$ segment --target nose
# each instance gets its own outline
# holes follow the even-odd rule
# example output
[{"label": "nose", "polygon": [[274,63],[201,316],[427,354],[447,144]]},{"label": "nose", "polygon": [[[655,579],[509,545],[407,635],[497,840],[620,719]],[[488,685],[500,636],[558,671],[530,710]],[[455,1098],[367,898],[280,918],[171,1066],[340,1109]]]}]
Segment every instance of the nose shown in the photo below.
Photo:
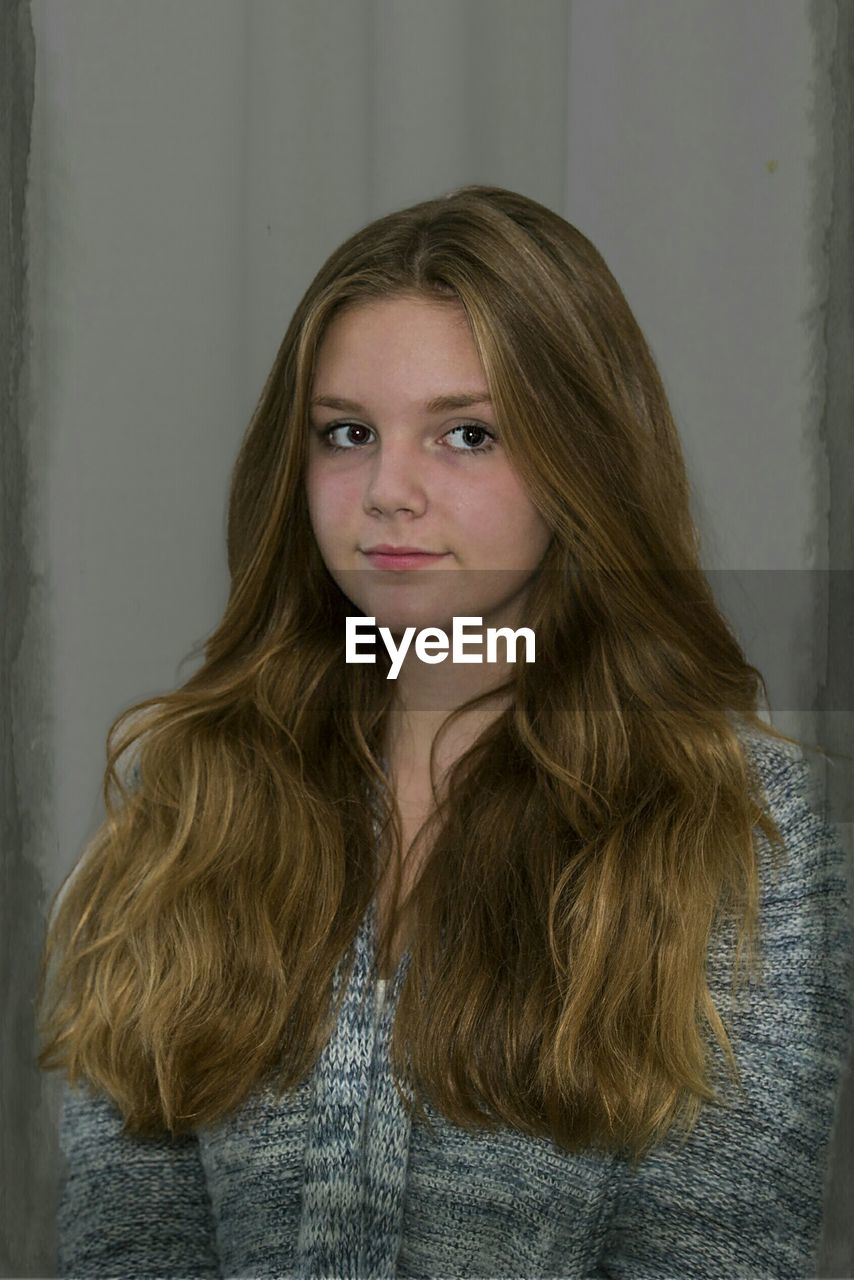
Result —
[{"label": "nose", "polygon": [[416,441],[400,439],[390,443],[386,442],[378,449],[367,470],[365,502],[367,508],[391,511],[403,508],[415,511],[422,509],[426,502],[425,481],[427,465],[423,452]]}]

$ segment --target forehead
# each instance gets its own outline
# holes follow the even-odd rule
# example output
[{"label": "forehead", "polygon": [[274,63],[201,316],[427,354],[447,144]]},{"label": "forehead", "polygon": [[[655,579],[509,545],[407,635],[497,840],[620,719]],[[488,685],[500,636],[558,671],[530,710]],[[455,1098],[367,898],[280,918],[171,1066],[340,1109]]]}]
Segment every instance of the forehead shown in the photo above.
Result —
[{"label": "forehead", "polygon": [[459,301],[441,302],[423,298],[395,297],[355,304],[335,315],[327,326],[319,345],[315,366],[317,375],[331,364],[357,367],[389,364],[405,360],[413,366],[428,358],[480,363],[465,309]]},{"label": "forehead", "polygon": [[420,404],[439,397],[487,389],[487,383],[465,310],[460,302],[433,302],[419,298],[391,298],[360,303],[332,317],[316,353],[311,389],[312,398],[328,397],[363,403],[382,389],[383,395]]}]

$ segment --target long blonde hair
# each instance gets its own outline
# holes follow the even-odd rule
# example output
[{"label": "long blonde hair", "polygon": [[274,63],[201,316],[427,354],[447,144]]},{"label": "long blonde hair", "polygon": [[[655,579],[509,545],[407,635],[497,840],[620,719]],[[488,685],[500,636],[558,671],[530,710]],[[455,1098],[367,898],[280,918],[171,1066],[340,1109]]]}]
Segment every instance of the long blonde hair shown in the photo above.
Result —
[{"label": "long blonde hair", "polygon": [[[333,1027],[330,980],[342,956],[351,972],[355,933],[379,883],[373,799],[398,862],[402,829],[380,753],[394,688],[383,667],[343,663],[345,600],[322,561],[309,524],[305,487],[308,409],[317,347],[333,315],[364,300],[411,294],[464,306],[488,382],[503,444],[553,536],[528,608],[537,633],[537,662],[517,669],[511,704],[455,763],[429,829],[429,857],[403,909],[413,940],[390,1047],[395,1080],[465,1129],[510,1125],[569,1149],[625,1147],[637,1157],[676,1124],[690,1130],[704,1101],[713,1100],[705,1029],[710,1027],[738,1079],[731,1043],[705,982],[705,957],[712,927],[726,909],[739,928],[734,981],[744,947],[754,965],[759,888],[753,826],[783,848],[736,726],[794,743],[760,718],[763,676],[746,660],[703,575],[681,447],[660,376],[634,315],[600,254],[582,233],[542,204],[502,188],[471,186],[380,218],[358,231],[329,256],[297,306],[246,432],[233,470],[228,509],[229,600],[195,674],[178,689],[134,704],[110,725],[103,789],[106,818],[52,901],[39,984],[41,1066],[92,1082],[120,1106],[128,1133],[186,1132],[232,1112],[263,1079],[285,1092],[310,1072]],[[126,754],[137,763],[133,788],[121,772]]]}]

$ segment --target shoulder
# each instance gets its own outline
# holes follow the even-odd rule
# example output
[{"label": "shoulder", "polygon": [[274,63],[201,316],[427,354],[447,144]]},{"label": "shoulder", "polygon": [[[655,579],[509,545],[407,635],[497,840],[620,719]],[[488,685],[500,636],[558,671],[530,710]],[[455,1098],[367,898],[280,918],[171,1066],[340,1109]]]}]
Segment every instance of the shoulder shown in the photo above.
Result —
[{"label": "shoulder", "polygon": [[774,849],[760,827],[754,830],[759,886],[760,946],[764,964],[764,989],[771,998],[765,1007],[772,1036],[788,1035],[792,1027],[785,1025],[787,1014],[804,1026],[823,1021],[826,1036],[843,1045],[851,1031],[850,993],[854,976],[854,954],[852,950],[850,859],[841,836],[822,815],[818,774],[800,746],[774,740],[752,729],[741,734],[764,791],[765,807],[779,830],[782,846]]},{"label": "shoulder", "polygon": [[755,767],[769,800],[779,801],[809,794],[814,783],[805,753],[799,745],[776,739],[739,720],[736,725],[736,731],[747,756]]},{"label": "shoulder", "polygon": [[[820,866],[845,880],[847,857],[839,837],[823,815],[819,767],[809,759],[800,745],[773,739],[750,727],[739,725],[737,731],[747,756],[761,786],[764,810],[772,817],[780,832],[787,855],[786,863],[795,863],[802,873],[817,871]],[[767,843],[763,838],[763,849]]]}]

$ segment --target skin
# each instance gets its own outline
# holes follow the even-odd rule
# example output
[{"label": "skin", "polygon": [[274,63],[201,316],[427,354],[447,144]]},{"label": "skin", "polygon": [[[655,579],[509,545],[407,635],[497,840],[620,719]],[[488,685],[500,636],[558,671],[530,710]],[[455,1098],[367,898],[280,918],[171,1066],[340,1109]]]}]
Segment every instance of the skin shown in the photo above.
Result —
[{"label": "skin", "polygon": [[[486,627],[523,626],[526,589],[550,542],[552,534],[523,487],[504,450],[492,405],[486,402],[431,414],[425,404],[437,395],[489,390],[463,306],[407,296],[362,303],[333,319],[318,350],[311,398],[333,396],[359,403],[360,412],[312,405],[306,480],[311,525],[325,565],[355,609],[390,629],[398,644],[404,628],[440,627],[451,640],[454,616],[481,617],[485,642]],[[388,751],[406,756],[410,770],[418,770],[427,759],[439,724],[451,708],[507,679],[513,669],[508,663],[453,664],[451,654],[435,665],[424,663],[414,653],[414,639],[396,682],[396,705],[389,726]],[[393,573],[375,568],[362,552],[380,542],[448,553],[432,567]],[[510,700],[504,693],[442,736],[446,760],[453,759]],[[332,423],[344,423],[330,437],[343,451],[328,449],[320,433]],[[454,429],[466,423],[482,426],[484,431]],[[478,653],[478,646],[467,642],[466,653]],[[498,658],[506,652],[499,640]],[[524,645],[516,653],[524,661]]]}]

